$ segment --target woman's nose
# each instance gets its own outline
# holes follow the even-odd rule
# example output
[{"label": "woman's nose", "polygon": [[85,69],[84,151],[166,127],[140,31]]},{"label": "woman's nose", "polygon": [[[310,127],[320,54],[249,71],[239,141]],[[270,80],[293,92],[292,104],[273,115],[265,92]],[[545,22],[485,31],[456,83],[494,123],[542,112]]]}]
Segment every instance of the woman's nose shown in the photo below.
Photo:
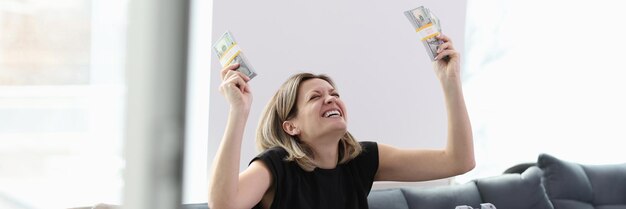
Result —
[{"label": "woman's nose", "polygon": [[336,99],[336,97],[331,95],[327,95],[326,98],[326,103],[328,104],[336,102],[337,97]]}]

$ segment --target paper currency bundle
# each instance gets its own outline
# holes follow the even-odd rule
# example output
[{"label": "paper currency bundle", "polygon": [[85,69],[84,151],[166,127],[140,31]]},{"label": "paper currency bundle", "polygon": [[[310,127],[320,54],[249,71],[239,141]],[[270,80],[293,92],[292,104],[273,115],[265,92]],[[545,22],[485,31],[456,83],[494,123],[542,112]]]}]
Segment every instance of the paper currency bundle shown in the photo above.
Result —
[{"label": "paper currency bundle", "polygon": [[437,50],[439,46],[444,42],[435,37],[441,33],[441,29],[438,18],[427,8],[421,5],[420,7],[404,12],[405,15],[409,20],[414,27],[426,49],[427,53],[433,62],[437,54]]},{"label": "paper currency bundle", "polygon": [[257,74],[249,63],[239,46],[234,39],[231,33],[227,31],[223,34],[213,46],[213,48],[217,55],[220,63],[222,67],[235,63],[239,63],[240,65],[237,71],[241,72],[248,76],[250,79],[254,78]]}]

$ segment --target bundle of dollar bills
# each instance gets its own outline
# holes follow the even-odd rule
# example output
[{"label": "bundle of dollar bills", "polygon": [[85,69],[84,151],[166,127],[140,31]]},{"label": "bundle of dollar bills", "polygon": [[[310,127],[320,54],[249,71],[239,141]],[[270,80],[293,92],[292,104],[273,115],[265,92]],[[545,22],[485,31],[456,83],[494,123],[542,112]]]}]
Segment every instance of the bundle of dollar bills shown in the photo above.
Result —
[{"label": "bundle of dollar bills", "polygon": [[216,42],[213,46],[213,48],[217,55],[222,68],[231,64],[239,63],[240,65],[237,71],[241,72],[246,75],[251,79],[255,77],[257,74],[249,63],[239,46],[230,32],[226,31]]},{"label": "bundle of dollar bills", "polygon": [[405,15],[409,20],[414,27],[426,49],[427,53],[433,62],[437,54],[437,48],[444,42],[436,38],[441,32],[441,29],[438,18],[427,8],[421,5],[420,7],[404,12]]}]

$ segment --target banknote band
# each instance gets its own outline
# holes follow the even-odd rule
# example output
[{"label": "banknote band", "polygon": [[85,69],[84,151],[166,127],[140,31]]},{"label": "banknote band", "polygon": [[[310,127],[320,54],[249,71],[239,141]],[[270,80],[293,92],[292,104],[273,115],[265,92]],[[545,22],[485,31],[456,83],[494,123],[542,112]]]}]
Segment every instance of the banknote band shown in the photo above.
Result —
[{"label": "banknote band", "polygon": [[426,24],[416,29],[417,32],[419,32],[425,29],[433,26],[433,23],[430,23]]},{"label": "banknote band", "polygon": [[436,32],[436,33],[431,34],[422,38],[421,37],[421,41],[424,41],[437,36],[441,33],[440,32]]},{"label": "banknote band", "polygon": [[426,40],[434,37],[440,34],[440,33],[437,29],[432,23],[429,23],[415,30],[419,34],[421,41],[425,41]]},{"label": "banknote band", "polygon": [[231,63],[236,56],[238,56],[241,51],[239,45],[235,44],[228,49],[226,51],[222,56],[220,59],[220,64],[223,66],[225,66]]}]

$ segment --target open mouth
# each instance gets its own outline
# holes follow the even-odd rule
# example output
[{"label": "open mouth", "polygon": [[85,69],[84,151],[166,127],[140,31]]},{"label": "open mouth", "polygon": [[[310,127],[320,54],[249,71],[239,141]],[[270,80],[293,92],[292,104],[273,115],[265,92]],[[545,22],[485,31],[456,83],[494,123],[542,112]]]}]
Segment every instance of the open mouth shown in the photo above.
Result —
[{"label": "open mouth", "polygon": [[336,109],[331,109],[333,110],[326,111],[323,115],[323,117],[328,118],[336,117],[340,117],[342,116],[340,111]]}]

